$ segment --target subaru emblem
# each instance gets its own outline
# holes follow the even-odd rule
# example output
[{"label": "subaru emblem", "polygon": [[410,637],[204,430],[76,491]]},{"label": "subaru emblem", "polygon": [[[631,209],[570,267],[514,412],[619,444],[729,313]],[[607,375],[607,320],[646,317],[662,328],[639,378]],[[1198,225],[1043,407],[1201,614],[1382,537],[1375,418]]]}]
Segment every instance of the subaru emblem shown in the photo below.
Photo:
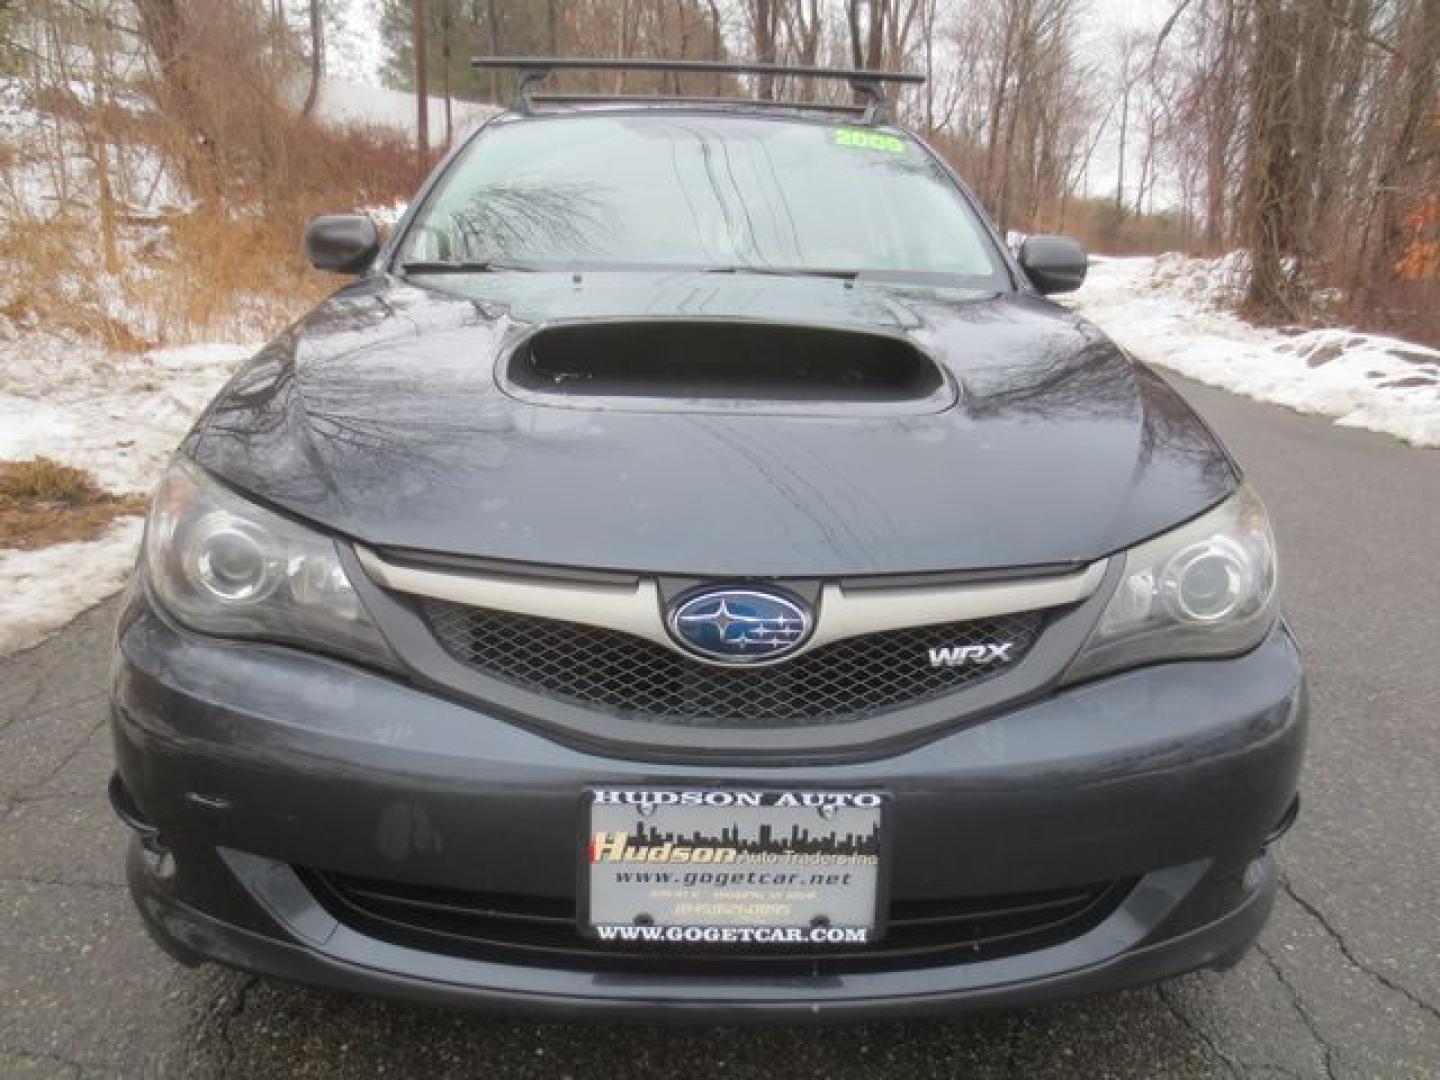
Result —
[{"label": "subaru emblem", "polygon": [[741,665],[778,659],[798,649],[808,638],[812,624],[810,613],[801,603],[778,593],[748,589],[709,589],[692,595],[676,604],[671,610],[668,620],[669,633],[684,650],[714,662]]}]

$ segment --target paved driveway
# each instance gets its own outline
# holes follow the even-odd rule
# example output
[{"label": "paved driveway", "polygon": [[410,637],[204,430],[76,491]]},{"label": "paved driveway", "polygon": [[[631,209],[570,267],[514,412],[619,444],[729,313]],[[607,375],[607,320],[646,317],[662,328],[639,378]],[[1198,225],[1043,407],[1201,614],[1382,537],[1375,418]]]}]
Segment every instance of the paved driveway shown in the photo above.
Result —
[{"label": "paved driveway", "polygon": [[821,1029],[741,1030],[538,1025],[384,1004],[257,980],[213,968],[186,971],[167,962],[144,938],[120,882],[123,833],[104,805],[103,786],[110,769],[103,692],[113,601],[93,610],[43,646],[0,664],[0,1076],[474,1077],[897,1077],[1430,1077],[1440,1071],[1440,613],[1440,456],[1184,383],[1182,388],[1220,431],[1264,491],[1282,537],[1289,613],[1310,658],[1315,716],[1302,820],[1280,850],[1287,886],[1259,949],[1228,974],[1200,973],[1151,989],[1043,1008],[913,1024]]}]

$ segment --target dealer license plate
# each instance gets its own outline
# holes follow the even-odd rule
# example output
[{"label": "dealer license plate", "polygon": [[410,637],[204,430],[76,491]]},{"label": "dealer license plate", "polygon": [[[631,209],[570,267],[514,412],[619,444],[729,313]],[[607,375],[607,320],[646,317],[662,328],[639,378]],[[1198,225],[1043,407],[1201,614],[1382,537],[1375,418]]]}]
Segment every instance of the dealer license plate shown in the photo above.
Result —
[{"label": "dealer license plate", "polygon": [[803,948],[851,947],[876,941],[883,865],[885,795],[873,792],[751,789],[605,788],[587,791],[581,884],[581,929],[603,941],[664,947]]}]

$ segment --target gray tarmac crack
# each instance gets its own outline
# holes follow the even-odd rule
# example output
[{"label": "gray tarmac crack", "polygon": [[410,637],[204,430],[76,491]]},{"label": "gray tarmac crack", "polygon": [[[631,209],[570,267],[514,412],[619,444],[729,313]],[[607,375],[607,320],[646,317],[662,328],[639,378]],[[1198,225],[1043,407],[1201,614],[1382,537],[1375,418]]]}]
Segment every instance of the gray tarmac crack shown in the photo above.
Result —
[{"label": "gray tarmac crack", "polygon": [[1,732],[23,719],[42,719],[55,713],[67,709],[78,709],[103,701],[106,697],[105,693],[97,693],[72,701],[61,701],[32,712],[29,707],[45,690],[43,683],[38,683],[25,702],[21,703],[0,727]]},{"label": "gray tarmac crack", "polygon": [[103,716],[86,730],[84,734],[53,768],[42,778],[29,785],[17,796],[12,801],[16,804],[45,797],[34,793],[56,778],[84,749],[89,742],[108,721],[108,717]]},{"label": "gray tarmac crack", "polygon": [[224,1060],[219,1071],[220,1076],[228,1075],[238,1056],[238,1051],[231,1034],[230,1026],[246,1009],[250,994],[260,982],[260,976],[246,976],[236,992],[234,1003],[225,1015],[220,1020],[217,1030],[217,1034],[224,1048]]},{"label": "gray tarmac crack", "polygon": [[[37,669],[29,672],[30,684],[22,699],[7,705],[5,720],[0,725],[0,734],[27,716],[44,716],[63,708],[72,707],[95,700],[103,695],[93,695],[79,702],[60,701],[37,712],[31,712],[31,707],[44,694],[53,673],[54,662],[42,659]],[[2,657],[6,667],[18,666],[18,662],[30,654],[40,652],[52,639],[48,637],[35,645]],[[55,637],[68,632],[80,615],[57,630]]]},{"label": "gray tarmac crack", "polygon": [[1175,997],[1173,983],[1162,983],[1157,988],[1158,997],[1168,1010],[1195,1038],[1202,1046],[1209,1056],[1223,1064],[1228,1073],[1237,1080],[1243,1080],[1247,1072],[1244,1066],[1233,1059],[1221,1049],[1217,1041],[1183,1010],[1179,1001]]},{"label": "gray tarmac crack", "polygon": [[[36,676],[29,685],[23,698],[6,706],[4,721],[0,725],[0,733],[2,733],[29,713],[30,707],[39,699],[43,692],[44,682],[42,678]],[[11,661],[20,654],[11,654],[6,660]],[[49,710],[42,710],[41,715],[45,714]],[[7,662],[6,667],[11,666]]]},{"label": "gray tarmac crack", "polygon": [[1387,989],[1407,999],[1416,1007],[1436,1020],[1440,1020],[1440,1009],[1409,988],[1369,965],[1354,952],[1345,938],[1316,905],[1298,894],[1288,876],[1282,875],[1280,879],[1283,888],[1288,896],[1323,929],[1334,942],[1346,960],[1353,966]]},{"label": "gray tarmac crack", "polygon": [[1277,960],[1265,947],[1257,944],[1256,948],[1287,993],[1292,1007],[1323,1052],[1326,1075],[1332,1080],[1336,1078],[1334,1066],[1335,1051],[1321,1033],[1309,1011],[1305,1006],[1301,995],[1285,973]]}]

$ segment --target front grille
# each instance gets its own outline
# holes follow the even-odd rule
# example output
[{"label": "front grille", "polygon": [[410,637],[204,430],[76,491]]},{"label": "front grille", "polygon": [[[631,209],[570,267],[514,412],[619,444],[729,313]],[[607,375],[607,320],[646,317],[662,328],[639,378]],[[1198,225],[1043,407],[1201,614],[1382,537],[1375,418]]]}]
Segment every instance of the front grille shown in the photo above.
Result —
[{"label": "front grille", "polygon": [[[770,667],[722,668],[695,661],[658,644],[620,631],[427,599],[422,603],[425,616],[445,651],[472,668],[521,687],[638,719],[676,724],[774,727],[850,721],[966,688],[1003,673],[1024,657],[1044,627],[1046,612],[1027,612],[968,621],[874,633],[838,641]],[[1007,660],[936,667],[931,665],[930,648],[1012,642]]]},{"label": "front grille", "polygon": [[918,966],[973,962],[1029,951],[1068,940],[1088,931],[1113,912],[1135,883],[1131,880],[1031,893],[914,902],[896,901],[889,905],[883,938],[872,945],[822,951],[800,948],[737,955],[725,950],[601,942],[578,933],[575,906],[570,900],[528,898],[413,885],[316,871],[301,871],[302,879],[333,916],[360,932],[400,945],[460,956],[513,962],[554,963],[585,970],[823,975],[885,970],[898,962]]}]

